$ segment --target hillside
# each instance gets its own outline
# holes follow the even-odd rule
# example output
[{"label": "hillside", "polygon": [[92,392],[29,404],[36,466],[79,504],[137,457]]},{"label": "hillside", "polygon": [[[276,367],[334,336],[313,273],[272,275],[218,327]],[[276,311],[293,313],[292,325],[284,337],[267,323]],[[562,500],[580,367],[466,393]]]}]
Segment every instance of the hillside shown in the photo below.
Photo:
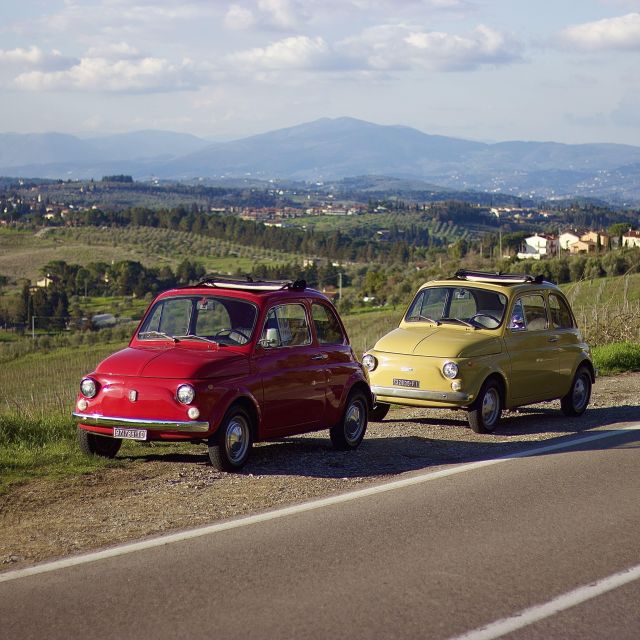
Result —
[{"label": "hillside", "polygon": [[55,134],[32,136],[0,135],[0,176],[96,178],[113,173],[128,173],[139,179],[247,178],[312,181],[326,181],[366,175],[418,180],[447,189],[481,191],[544,198],[584,197],[599,198],[618,204],[640,203],[640,147],[617,144],[587,144],[573,145],[550,142],[509,141],[490,144],[428,134],[405,126],[383,126],[351,118],[323,119],[224,143],[208,144],[200,138],[164,132],[144,132],[86,140]]}]

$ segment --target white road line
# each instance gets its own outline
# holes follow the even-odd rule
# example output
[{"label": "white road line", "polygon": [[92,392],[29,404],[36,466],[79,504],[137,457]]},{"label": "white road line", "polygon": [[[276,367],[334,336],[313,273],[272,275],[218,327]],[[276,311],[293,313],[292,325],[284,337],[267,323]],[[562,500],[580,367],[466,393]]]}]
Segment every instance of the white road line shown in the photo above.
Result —
[{"label": "white road line", "polygon": [[526,609],[510,617],[492,623],[484,627],[465,633],[449,640],[493,640],[549,617],[636,580],[640,579],[640,565],[633,567],[574,590],[558,597],[546,603]]},{"label": "white road line", "polygon": [[119,556],[229,530],[285,517],[363,498],[475,470],[514,459],[536,455],[576,446],[593,441],[617,436],[632,430],[640,430],[640,423],[608,431],[591,432],[590,435],[539,447],[487,460],[471,463],[466,463],[436,472],[429,472],[325,498],[318,499],[275,510],[166,535],[137,542],[127,543],[99,551],[66,558],[0,574],[0,583]]}]

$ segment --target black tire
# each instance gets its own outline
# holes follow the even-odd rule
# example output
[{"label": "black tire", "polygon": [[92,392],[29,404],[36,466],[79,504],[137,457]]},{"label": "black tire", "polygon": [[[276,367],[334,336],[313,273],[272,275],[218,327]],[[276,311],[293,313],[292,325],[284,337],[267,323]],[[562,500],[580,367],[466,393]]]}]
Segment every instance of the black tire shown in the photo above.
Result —
[{"label": "black tire", "polygon": [[208,453],[211,464],[216,470],[233,471],[238,471],[244,466],[249,457],[253,442],[252,421],[247,411],[240,406],[232,406],[225,415],[217,432],[208,441]]},{"label": "black tire", "polygon": [[495,379],[489,379],[484,384],[473,406],[467,413],[467,417],[470,428],[477,433],[489,433],[494,431],[501,417],[503,401],[501,387]]},{"label": "black tire", "polygon": [[582,415],[585,411],[589,403],[592,389],[592,381],[591,374],[587,368],[583,366],[578,368],[569,391],[561,400],[561,409],[564,415],[573,417]]},{"label": "black tire", "polygon": [[335,449],[340,450],[352,450],[357,448],[363,439],[366,432],[368,421],[368,401],[364,393],[360,391],[353,391],[349,396],[347,400],[343,416],[339,423],[330,429],[330,439]]},{"label": "black tire", "polygon": [[85,454],[108,458],[114,458],[118,452],[122,443],[121,439],[107,437],[98,435],[87,431],[83,429],[77,428],[77,438],[80,450]]},{"label": "black tire", "polygon": [[371,410],[369,414],[369,419],[372,421],[379,422],[383,420],[386,416],[390,409],[390,405],[386,403],[382,403],[376,402]]}]

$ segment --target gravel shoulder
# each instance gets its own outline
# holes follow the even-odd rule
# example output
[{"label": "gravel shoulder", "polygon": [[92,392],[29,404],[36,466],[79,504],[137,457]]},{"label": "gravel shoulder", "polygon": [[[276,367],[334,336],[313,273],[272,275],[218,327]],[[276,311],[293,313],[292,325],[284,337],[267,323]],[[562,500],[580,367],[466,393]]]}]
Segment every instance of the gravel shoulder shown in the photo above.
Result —
[{"label": "gravel shoulder", "polygon": [[177,530],[189,528],[344,491],[397,476],[404,473],[436,469],[448,465],[502,455],[522,450],[534,443],[620,423],[640,422],[640,372],[597,379],[589,411],[580,418],[565,418],[559,410],[559,401],[541,404],[505,414],[498,430],[489,436],[472,433],[462,412],[393,408],[383,423],[371,423],[364,441],[356,452],[339,452],[332,450],[327,431],[256,445],[249,462],[241,474],[217,472],[207,465],[204,447],[186,446],[184,454],[163,454],[161,446],[140,446],[130,449],[123,466],[72,478],[41,478],[13,488],[0,498],[0,571],[11,570],[39,562]]}]

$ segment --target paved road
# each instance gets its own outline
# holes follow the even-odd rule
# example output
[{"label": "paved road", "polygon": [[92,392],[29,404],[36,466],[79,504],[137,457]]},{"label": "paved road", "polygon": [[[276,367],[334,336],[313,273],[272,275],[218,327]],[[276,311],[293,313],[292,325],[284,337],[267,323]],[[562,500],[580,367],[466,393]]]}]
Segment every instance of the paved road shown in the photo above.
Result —
[{"label": "paved road", "polygon": [[[490,629],[484,636],[474,631],[586,586],[605,585],[601,594],[535,622],[529,613],[516,617],[516,629],[503,636],[519,640],[548,638],[638,640],[640,632],[640,424],[635,429],[598,431],[571,438],[574,445],[492,463],[463,464],[432,474],[404,474],[397,485],[369,488],[335,502],[328,501],[223,527],[186,539],[132,551],[34,575],[0,574],[0,637],[15,640],[26,638],[189,638],[298,639],[311,638],[453,638],[467,633],[470,640],[498,636]],[[617,589],[607,590],[607,577],[636,568]]]}]

